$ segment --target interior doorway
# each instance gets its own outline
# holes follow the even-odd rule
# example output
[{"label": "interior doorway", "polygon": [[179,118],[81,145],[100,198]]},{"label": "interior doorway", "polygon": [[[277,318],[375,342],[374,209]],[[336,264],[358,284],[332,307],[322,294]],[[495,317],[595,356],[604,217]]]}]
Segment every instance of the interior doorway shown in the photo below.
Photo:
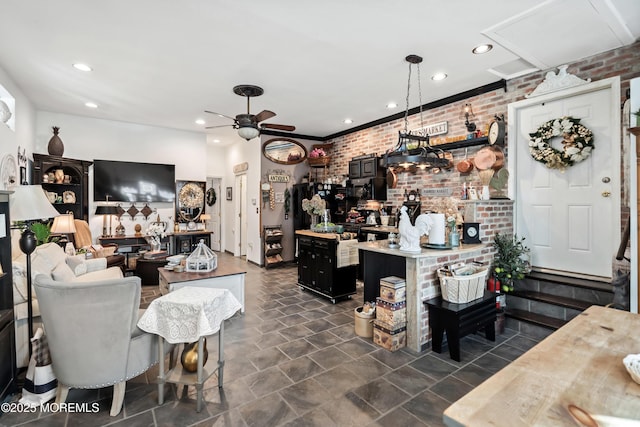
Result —
[{"label": "interior doorway", "polygon": [[206,212],[212,217],[205,221],[205,227],[207,231],[211,232],[211,249],[215,251],[220,251],[222,247],[221,242],[221,206],[223,198],[221,198],[221,178],[207,177],[206,183],[207,191],[207,195],[212,194],[208,192],[212,188],[217,200],[210,206],[211,200],[209,196],[207,198],[207,205]]},{"label": "interior doorway", "polygon": [[234,194],[234,214],[235,218],[234,223],[234,228],[235,232],[234,239],[234,256],[239,257],[247,255],[247,217],[246,213],[247,207],[246,199],[247,195],[247,190],[246,186],[247,178],[246,174],[240,174],[235,176]]}]

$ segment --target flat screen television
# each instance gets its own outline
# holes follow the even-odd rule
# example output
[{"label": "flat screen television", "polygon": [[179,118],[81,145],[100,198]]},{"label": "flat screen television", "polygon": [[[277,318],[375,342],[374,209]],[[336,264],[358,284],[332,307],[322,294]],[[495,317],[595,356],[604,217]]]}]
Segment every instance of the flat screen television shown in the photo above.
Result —
[{"label": "flat screen television", "polygon": [[94,175],[94,201],[139,202],[162,202],[173,203],[175,199],[175,165],[102,160],[94,160],[93,167]]}]

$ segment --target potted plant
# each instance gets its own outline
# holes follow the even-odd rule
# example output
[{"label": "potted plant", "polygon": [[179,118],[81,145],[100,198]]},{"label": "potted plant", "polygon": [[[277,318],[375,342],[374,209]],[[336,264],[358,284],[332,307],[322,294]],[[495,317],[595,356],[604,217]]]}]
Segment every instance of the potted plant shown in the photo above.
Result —
[{"label": "potted plant", "polygon": [[514,280],[522,280],[531,269],[529,259],[529,248],[523,244],[525,238],[518,238],[517,235],[511,235],[496,233],[493,244],[496,251],[493,263],[493,268],[495,280],[497,280],[496,287],[501,288],[503,292],[513,291],[514,287]]}]

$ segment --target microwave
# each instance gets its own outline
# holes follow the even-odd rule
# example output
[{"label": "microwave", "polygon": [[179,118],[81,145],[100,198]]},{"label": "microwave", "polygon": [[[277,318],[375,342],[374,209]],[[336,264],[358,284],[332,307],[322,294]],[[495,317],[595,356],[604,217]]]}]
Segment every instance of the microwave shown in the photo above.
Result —
[{"label": "microwave", "polygon": [[361,200],[371,200],[386,201],[387,195],[386,179],[383,177],[378,177],[374,178],[366,178],[350,180],[348,181],[347,192],[347,196]]}]

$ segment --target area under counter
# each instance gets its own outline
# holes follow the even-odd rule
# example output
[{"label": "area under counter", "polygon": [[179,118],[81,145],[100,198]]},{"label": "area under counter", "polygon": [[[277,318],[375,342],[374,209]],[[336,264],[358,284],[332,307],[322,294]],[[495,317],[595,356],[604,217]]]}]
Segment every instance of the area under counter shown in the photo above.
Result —
[{"label": "area under counter", "polygon": [[487,244],[469,244],[448,250],[422,249],[419,253],[405,252],[398,249],[389,249],[387,240],[358,243],[357,247],[362,253],[362,258],[364,274],[364,301],[374,301],[379,294],[379,284],[380,278],[394,275],[405,279],[407,288],[406,304],[407,310],[407,348],[413,351],[420,352],[426,350],[430,338],[428,318],[428,311],[422,301],[440,296],[440,288],[436,270],[442,266],[452,262],[472,260],[489,262],[492,256],[491,245]]}]

